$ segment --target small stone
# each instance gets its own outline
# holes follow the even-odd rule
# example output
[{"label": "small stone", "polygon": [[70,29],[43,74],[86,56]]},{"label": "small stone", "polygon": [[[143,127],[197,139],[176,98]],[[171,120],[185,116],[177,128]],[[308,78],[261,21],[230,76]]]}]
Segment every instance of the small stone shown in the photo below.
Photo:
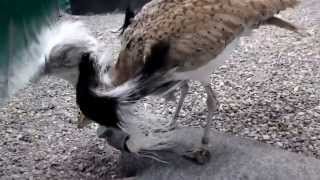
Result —
[{"label": "small stone", "polygon": [[277,142],[276,145],[282,147],[283,147],[283,143],[281,142]]},{"label": "small stone", "polygon": [[262,139],[267,140],[271,139],[270,138],[270,136],[268,135],[264,135],[263,134]]}]

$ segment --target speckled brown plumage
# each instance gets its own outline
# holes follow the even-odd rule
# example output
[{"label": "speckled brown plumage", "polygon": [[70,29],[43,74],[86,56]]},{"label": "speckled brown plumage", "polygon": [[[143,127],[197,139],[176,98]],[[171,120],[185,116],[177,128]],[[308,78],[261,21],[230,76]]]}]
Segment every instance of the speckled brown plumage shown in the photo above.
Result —
[{"label": "speckled brown plumage", "polygon": [[120,84],[135,76],[145,62],[145,57],[149,55],[150,51],[150,47],[160,41],[164,41],[170,43],[170,48],[168,60],[163,68],[169,69],[177,66],[177,72],[189,71],[199,68],[215,58],[227,45],[243,32],[257,27],[271,18],[280,11],[289,7],[293,7],[299,2],[296,0],[154,0],[144,6],[141,11],[137,14],[130,26],[126,30],[123,35],[122,42],[122,47],[117,61],[113,69],[113,81],[115,85]]}]

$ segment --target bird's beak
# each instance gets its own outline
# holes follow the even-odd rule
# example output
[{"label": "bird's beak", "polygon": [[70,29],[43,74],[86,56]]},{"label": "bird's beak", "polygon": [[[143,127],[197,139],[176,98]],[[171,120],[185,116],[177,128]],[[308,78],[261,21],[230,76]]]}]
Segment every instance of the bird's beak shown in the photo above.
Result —
[{"label": "bird's beak", "polygon": [[115,148],[121,151],[130,152],[127,143],[130,137],[128,136],[130,135],[124,132],[119,129],[113,128],[108,128],[103,126],[99,126],[99,127],[97,130],[97,134],[99,138],[103,138],[106,139],[109,144]]}]

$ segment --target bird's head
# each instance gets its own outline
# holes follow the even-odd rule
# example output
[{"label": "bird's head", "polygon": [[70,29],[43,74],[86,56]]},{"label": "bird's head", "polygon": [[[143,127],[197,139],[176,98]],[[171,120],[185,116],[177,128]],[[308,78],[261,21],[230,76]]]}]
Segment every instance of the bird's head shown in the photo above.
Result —
[{"label": "bird's head", "polygon": [[78,69],[79,64],[82,59],[83,56],[88,54],[92,54],[91,57],[94,57],[94,52],[90,52],[87,48],[81,45],[75,44],[60,44],[58,45],[54,46],[46,60],[45,66],[45,70],[46,74],[56,76],[60,78],[64,79],[68,81],[72,84],[75,85],[77,80],[78,80],[79,74],[79,67]]},{"label": "bird's head", "polygon": [[87,29],[80,23],[69,24],[61,25],[64,30],[60,30],[63,34],[61,37],[58,35],[56,40],[51,46],[46,56],[46,62],[45,60],[44,70],[46,74],[58,77],[66,80],[75,86],[79,76],[79,64],[82,59],[83,55],[91,54],[89,55],[94,58],[97,57],[98,45],[97,41],[92,37]]}]

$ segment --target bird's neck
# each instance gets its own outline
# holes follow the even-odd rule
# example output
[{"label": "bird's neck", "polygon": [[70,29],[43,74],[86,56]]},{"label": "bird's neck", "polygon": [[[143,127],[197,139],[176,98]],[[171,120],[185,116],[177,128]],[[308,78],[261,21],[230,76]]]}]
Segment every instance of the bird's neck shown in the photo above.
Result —
[{"label": "bird's neck", "polygon": [[76,87],[76,100],[79,107],[85,116],[90,119],[102,125],[109,127],[117,127],[119,122],[119,118],[117,113],[118,103],[116,98],[105,96],[101,97],[96,94],[92,89],[96,88],[99,82],[98,75],[98,70],[94,66],[94,65],[89,62],[80,63],[79,68],[79,78]]}]

